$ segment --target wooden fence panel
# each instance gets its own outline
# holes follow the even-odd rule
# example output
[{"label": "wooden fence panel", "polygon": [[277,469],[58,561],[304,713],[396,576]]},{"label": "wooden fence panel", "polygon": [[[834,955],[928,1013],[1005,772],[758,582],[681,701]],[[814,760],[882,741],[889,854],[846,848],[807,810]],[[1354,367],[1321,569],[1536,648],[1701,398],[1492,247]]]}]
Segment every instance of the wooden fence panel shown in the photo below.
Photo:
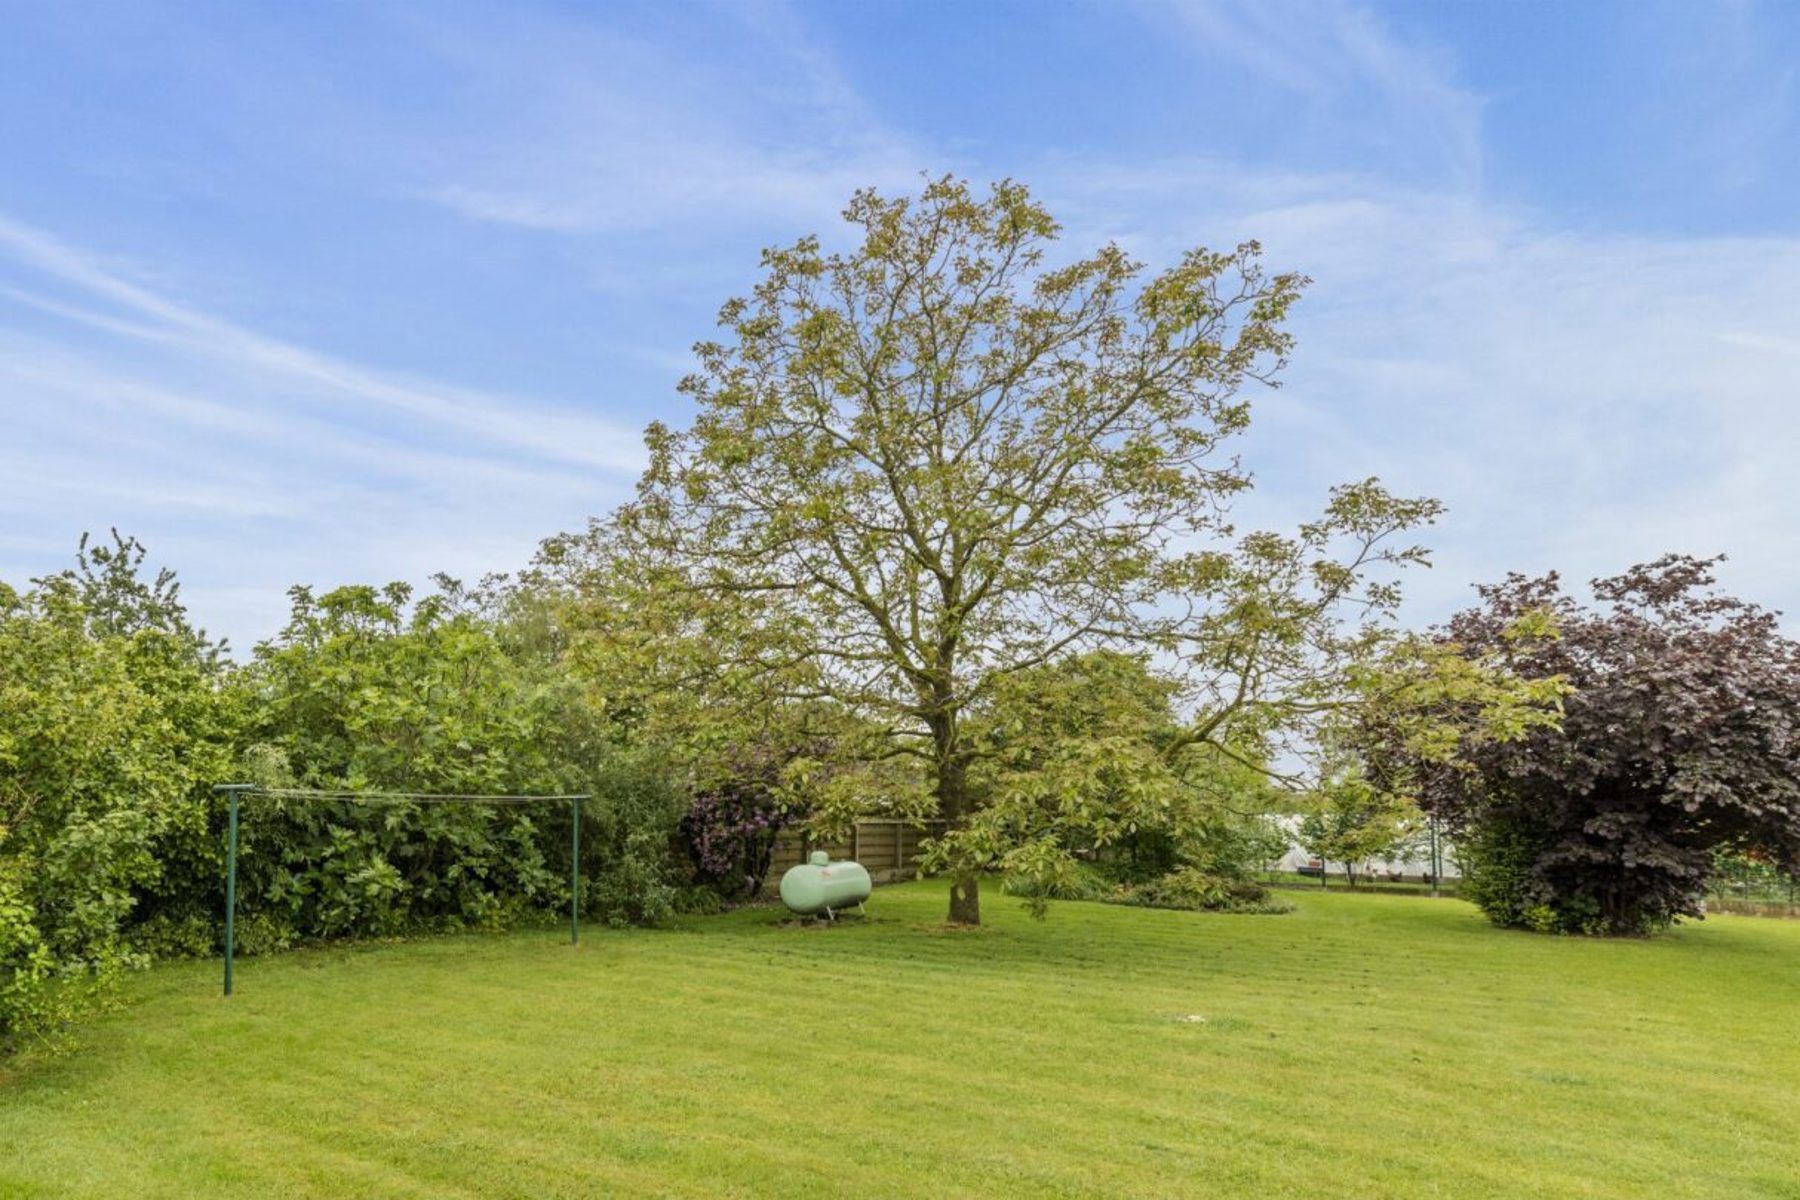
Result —
[{"label": "wooden fence panel", "polygon": [[780,877],[790,867],[805,862],[810,851],[823,849],[834,859],[851,859],[861,863],[869,872],[874,883],[879,884],[902,881],[916,877],[923,842],[943,827],[943,821],[928,821],[920,825],[893,819],[858,821],[848,838],[833,842],[814,843],[798,831],[791,830],[779,835],[773,850],[766,890],[772,892],[778,888]]}]

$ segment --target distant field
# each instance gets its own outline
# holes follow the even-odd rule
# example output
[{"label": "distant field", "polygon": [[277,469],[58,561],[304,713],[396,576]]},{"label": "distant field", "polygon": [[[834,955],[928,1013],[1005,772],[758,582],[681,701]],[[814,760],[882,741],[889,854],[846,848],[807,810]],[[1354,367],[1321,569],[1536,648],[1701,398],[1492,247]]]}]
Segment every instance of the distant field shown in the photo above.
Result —
[{"label": "distant field", "polygon": [[1289,916],[1225,916],[1060,903],[1041,924],[998,895],[988,897],[991,930],[941,931],[942,889],[922,883],[877,892],[868,924],[816,930],[779,926],[773,910],[744,911],[667,932],[595,932],[574,952],[551,932],[300,953],[240,964],[238,996],[222,1001],[211,964],[162,968],[132,982],[129,1006],[87,1027],[79,1052],[0,1075],[0,1196],[977,1196],[1800,1197],[1800,923],[1722,916],[1651,942],[1600,943],[1499,932],[1463,903],[1340,891],[1283,893],[1299,907]]}]

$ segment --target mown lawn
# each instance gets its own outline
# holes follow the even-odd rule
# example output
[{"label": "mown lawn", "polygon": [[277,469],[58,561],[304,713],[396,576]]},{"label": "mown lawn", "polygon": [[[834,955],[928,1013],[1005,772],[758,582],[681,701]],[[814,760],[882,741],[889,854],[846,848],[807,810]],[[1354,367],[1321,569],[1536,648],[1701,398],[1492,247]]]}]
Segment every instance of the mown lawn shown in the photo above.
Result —
[{"label": "mown lawn", "polygon": [[20,1065],[0,1079],[0,1196],[1287,1196],[1800,1197],[1800,923],[1723,916],[1654,941],[1608,944],[1501,933],[1460,902],[1377,895],[1286,893],[1300,908],[1288,916],[1214,916],[1063,903],[1035,923],[1012,901],[990,895],[986,932],[942,931],[943,890],[928,883],[878,891],[867,924],[815,931],[780,926],[772,910],[745,911],[666,932],[595,931],[577,952],[547,933],[299,953],[240,965],[238,996],[221,1000],[214,966],[190,963],[134,980],[129,1006],[87,1027],[75,1055]]}]

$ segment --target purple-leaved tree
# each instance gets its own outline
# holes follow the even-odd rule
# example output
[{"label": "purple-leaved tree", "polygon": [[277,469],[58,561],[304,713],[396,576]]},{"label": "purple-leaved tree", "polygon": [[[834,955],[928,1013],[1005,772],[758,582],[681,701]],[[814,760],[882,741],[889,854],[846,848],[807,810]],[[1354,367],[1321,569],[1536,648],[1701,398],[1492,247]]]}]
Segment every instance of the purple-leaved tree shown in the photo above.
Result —
[{"label": "purple-leaved tree", "polygon": [[[1538,728],[1515,740],[1471,744],[1455,766],[1407,766],[1403,754],[1371,755],[1378,769],[1407,774],[1424,810],[1440,815],[1459,836],[1472,896],[1497,922],[1545,930],[1619,935],[1648,932],[1699,912],[1714,853],[1720,849],[1756,850],[1792,867],[1800,856],[1800,643],[1783,636],[1775,613],[1717,591],[1711,560],[1672,555],[1591,584],[1596,605],[1583,605],[1563,592],[1558,576],[1516,576],[1480,589],[1482,604],[1455,616],[1441,632],[1465,654],[1493,655],[1525,678],[1562,677],[1570,687],[1560,728]],[[1526,640],[1508,636],[1518,620],[1536,609],[1553,614],[1560,636]]]}]

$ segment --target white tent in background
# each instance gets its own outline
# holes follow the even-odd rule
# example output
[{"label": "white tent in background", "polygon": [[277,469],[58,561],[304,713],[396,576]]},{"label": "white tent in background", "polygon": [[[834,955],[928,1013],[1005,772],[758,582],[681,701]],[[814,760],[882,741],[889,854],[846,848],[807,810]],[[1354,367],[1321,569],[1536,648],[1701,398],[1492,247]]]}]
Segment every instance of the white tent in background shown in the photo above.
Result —
[{"label": "white tent in background", "polygon": [[[1421,838],[1412,853],[1404,857],[1391,859],[1369,859],[1356,864],[1356,872],[1359,879],[1366,875],[1373,881],[1395,879],[1413,882],[1425,882],[1431,871],[1429,844]],[[1318,860],[1301,847],[1299,839],[1300,816],[1288,815],[1275,818],[1275,823],[1288,838],[1287,850],[1273,865],[1273,869],[1286,872],[1316,872],[1320,865]],[[1460,874],[1450,842],[1440,835],[1438,845],[1442,876],[1446,879],[1458,879]],[[1329,865],[1333,874],[1342,872],[1342,864],[1334,862]]]}]

